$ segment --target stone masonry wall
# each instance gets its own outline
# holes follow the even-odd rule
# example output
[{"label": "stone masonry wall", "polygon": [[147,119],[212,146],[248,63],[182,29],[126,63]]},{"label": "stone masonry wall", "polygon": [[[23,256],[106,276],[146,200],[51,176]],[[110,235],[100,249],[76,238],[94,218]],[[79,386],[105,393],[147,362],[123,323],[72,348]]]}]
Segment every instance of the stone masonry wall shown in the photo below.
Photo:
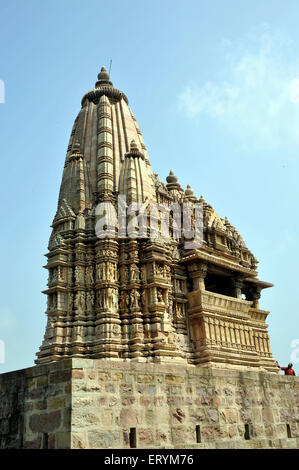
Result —
[{"label": "stone masonry wall", "polygon": [[14,447],[35,448],[128,448],[135,445],[139,448],[299,448],[299,378],[254,371],[242,371],[179,365],[168,365],[82,359],[71,359],[0,375],[0,448]]},{"label": "stone masonry wall", "polygon": [[71,398],[71,360],[66,360],[48,365],[37,366],[0,375],[0,448],[70,448]]}]

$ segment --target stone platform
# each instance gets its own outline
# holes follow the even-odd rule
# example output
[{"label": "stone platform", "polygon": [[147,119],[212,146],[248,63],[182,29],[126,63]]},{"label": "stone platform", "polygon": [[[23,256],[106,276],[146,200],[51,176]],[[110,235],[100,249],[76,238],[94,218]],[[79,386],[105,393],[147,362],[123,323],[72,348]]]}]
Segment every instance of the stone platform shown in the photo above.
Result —
[{"label": "stone platform", "polygon": [[178,448],[299,448],[299,377],[291,377],[260,371],[159,364],[83,359],[73,358],[33,367],[0,375],[0,448],[49,448],[53,449],[86,448]]}]

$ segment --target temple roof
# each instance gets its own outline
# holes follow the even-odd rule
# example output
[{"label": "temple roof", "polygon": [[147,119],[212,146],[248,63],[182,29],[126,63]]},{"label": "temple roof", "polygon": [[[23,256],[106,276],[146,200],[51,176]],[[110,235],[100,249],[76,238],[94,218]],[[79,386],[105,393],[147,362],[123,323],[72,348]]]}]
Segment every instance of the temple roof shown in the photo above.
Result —
[{"label": "temple roof", "polygon": [[202,196],[198,199],[190,185],[184,190],[179,183],[179,177],[171,169],[164,184],[151,167],[146,147],[138,124],[128,104],[128,99],[124,93],[115,88],[106,69],[102,67],[94,88],[83,96],[81,109],[75,120],[69,141],[58,202],[58,209],[52,227],[59,225],[71,216],[73,221],[80,214],[82,221],[77,221],[77,228],[84,226],[82,214],[91,216],[99,200],[110,200],[119,195],[124,195],[128,204],[135,202],[148,204],[149,202],[168,203],[172,201],[193,203],[198,202],[203,205],[203,222],[207,244],[223,254],[226,252],[238,259],[243,266],[256,272],[257,260],[248,249],[242,237],[227,218],[223,219],[216,212],[211,205],[206,202]]},{"label": "temple roof", "polygon": [[[78,148],[80,150],[79,155],[83,155],[83,173],[85,201],[86,207],[90,208],[95,202],[97,190],[97,161],[99,148],[105,146],[111,150],[112,168],[111,174],[112,182],[112,189],[115,193],[119,191],[121,169],[129,156],[135,154],[141,157],[134,160],[133,165],[137,181],[138,198],[143,200],[147,198],[155,200],[155,189],[153,179],[153,173],[144,141],[140,129],[134,116],[128,105],[128,100],[124,93],[114,88],[106,68],[102,67],[94,89],[85,94],[82,100],[82,107],[74,123],[68,147],[59,198],[59,205],[65,198],[77,214],[79,210],[79,193],[77,188],[79,177]],[[99,120],[99,112],[100,106],[106,106],[106,113]]]}]

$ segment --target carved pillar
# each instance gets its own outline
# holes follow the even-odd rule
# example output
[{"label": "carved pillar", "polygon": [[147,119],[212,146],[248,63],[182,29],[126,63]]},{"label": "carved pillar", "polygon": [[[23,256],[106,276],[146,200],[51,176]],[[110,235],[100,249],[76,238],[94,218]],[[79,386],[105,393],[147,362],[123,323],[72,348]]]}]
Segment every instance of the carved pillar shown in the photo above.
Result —
[{"label": "carved pillar", "polygon": [[101,352],[100,357],[113,357],[118,358],[121,347],[121,335],[120,320],[118,302],[118,292],[119,286],[117,278],[118,244],[116,240],[98,240],[96,243],[96,263],[97,267],[96,288],[96,301],[97,309],[95,327],[97,340]]},{"label": "carved pillar", "polygon": [[242,299],[242,293],[243,281],[242,276],[237,276],[232,280],[233,288],[233,296],[239,299]]},{"label": "carved pillar", "polygon": [[259,309],[259,300],[261,296],[261,288],[256,286],[257,287],[252,287],[251,292],[251,297],[253,302],[252,307],[252,308],[257,309]]},{"label": "carved pillar", "polygon": [[193,289],[194,291],[199,290],[205,290],[205,278],[207,274],[207,264],[203,262],[196,262],[198,263],[193,263],[189,265],[188,266],[189,277],[192,279],[193,285]]}]

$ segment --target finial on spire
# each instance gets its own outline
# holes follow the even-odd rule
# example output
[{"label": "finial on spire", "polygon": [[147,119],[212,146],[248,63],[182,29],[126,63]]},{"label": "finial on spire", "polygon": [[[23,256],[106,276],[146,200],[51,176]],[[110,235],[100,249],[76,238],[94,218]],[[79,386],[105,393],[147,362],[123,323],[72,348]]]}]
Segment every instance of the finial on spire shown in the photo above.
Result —
[{"label": "finial on spire", "polygon": [[79,140],[76,140],[73,145],[72,150],[73,155],[75,152],[76,154],[80,152],[80,144]]},{"label": "finial on spire", "polygon": [[134,150],[138,150],[138,147],[134,139],[133,139],[130,144],[130,151]]},{"label": "finial on spire", "polygon": [[170,176],[167,176],[166,180],[168,184],[175,183],[177,183],[178,179],[177,177],[172,170],[170,170],[169,175]]},{"label": "finial on spire", "polygon": [[143,159],[144,161],[144,156],[142,152],[139,149],[137,145],[135,140],[133,138],[130,143],[130,148],[129,153],[128,151],[125,155],[126,158],[134,157],[133,158],[139,157]]},{"label": "finial on spire", "polygon": [[101,81],[109,81],[110,76],[109,75],[109,74],[104,66],[102,66],[101,71],[98,75],[98,80]]},{"label": "finial on spire", "polygon": [[110,75],[107,71],[105,67],[106,66],[102,66],[101,70],[97,77],[98,77],[98,81],[96,82],[95,87],[97,88],[104,85],[108,85],[113,87],[112,81],[111,83],[110,80]]},{"label": "finial on spire", "polygon": [[185,195],[188,196],[193,196],[194,194],[194,192],[190,185],[188,184],[186,189],[185,191]]}]

